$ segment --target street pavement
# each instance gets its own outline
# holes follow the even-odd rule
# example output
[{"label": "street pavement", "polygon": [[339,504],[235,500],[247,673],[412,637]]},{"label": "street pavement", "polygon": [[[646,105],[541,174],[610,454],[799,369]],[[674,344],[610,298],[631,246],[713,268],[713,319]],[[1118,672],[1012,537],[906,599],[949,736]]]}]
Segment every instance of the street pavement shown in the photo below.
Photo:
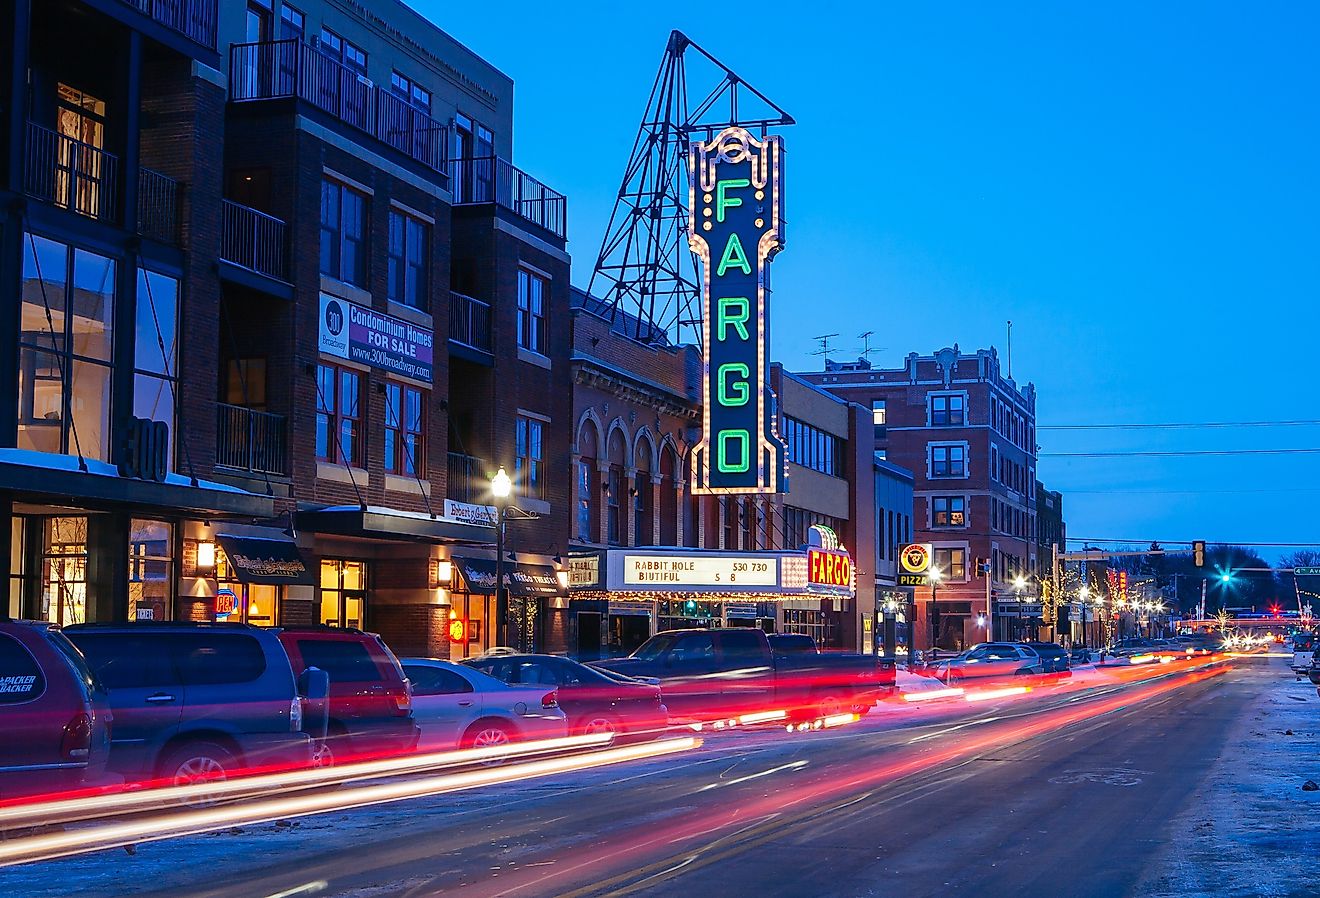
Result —
[{"label": "street pavement", "polygon": [[1195,799],[1233,724],[1279,675],[1258,664],[1237,664],[1222,675],[1167,675],[1152,682],[1033,692],[986,703],[887,704],[858,723],[834,730],[787,734],[781,726],[709,734],[699,750],[660,760],[307,819],[295,827],[193,837],[140,847],[134,857],[116,851],[0,872],[0,891],[8,874],[15,894],[121,895],[283,896],[494,895],[542,896],[667,895],[842,896],[939,894],[1125,896],[1169,855],[1171,822]]}]

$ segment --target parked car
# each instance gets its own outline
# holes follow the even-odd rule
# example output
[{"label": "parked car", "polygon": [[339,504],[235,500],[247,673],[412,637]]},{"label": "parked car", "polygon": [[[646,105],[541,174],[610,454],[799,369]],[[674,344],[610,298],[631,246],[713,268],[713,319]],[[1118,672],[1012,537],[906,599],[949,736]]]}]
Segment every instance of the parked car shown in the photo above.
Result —
[{"label": "parked car", "polygon": [[1293,656],[1291,663],[1292,669],[1300,675],[1306,672],[1311,666],[1314,659],[1317,640],[1316,633],[1308,631],[1300,631],[1292,637]]},{"label": "parked car", "polygon": [[110,624],[79,624],[63,630],[85,657],[96,679],[106,687],[114,718],[109,759],[111,769],[131,780],[163,779],[175,785],[226,778],[242,771],[309,766],[312,742],[302,728],[302,706],[289,660],[275,632],[242,624],[215,624],[176,622]]},{"label": "parked car", "polygon": [[995,677],[1009,677],[1045,673],[1046,662],[1029,645],[1010,643],[984,643],[975,646],[956,656],[940,663],[937,676],[949,685],[965,679]]},{"label": "parked car", "polygon": [[379,636],[351,628],[313,626],[281,628],[277,634],[297,675],[311,667],[327,672],[330,680],[327,736],[323,748],[318,747],[317,764],[326,765],[347,759],[401,754],[414,751],[421,733],[412,715],[412,693],[401,665]]},{"label": "parked car", "polygon": [[45,621],[0,620],[0,751],[0,800],[67,791],[99,783],[104,775],[110,749],[111,710],[108,698],[79,652],[59,630]]},{"label": "parked car", "polygon": [[785,634],[775,633],[767,636],[771,649],[776,655],[801,654],[819,654],[819,649],[815,641],[811,636],[803,634]]},{"label": "parked car", "polygon": [[569,732],[573,734],[609,734],[612,739],[627,736],[657,736],[668,727],[668,711],[662,700],[660,687],[617,675],[611,676],[601,671],[567,658],[547,655],[525,654],[472,659],[461,663],[490,675],[507,684],[556,688],[559,705],[567,717]]},{"label": "parked car", "polygon": [[1044,642],[1029,642],[1022,644],[1031,649],[1042,661],[1042,673],[1065,674],[1070,674],[1071,665],[1068,651],[1056,643]]},{"label": "parked car", "polygon": [[759,710],[783,709],[796,716],[852,710],[863,713],[870,710],[878,699],[895,691],[896,673],[894,662],[870,656],[855,654],[774,654],[764,631],[752,628],[670,630],[653,636],[625,658],[596,662],[592,666],[632,676],[655,677],[660,681],[663,699],[671,714],[681,718],[712,719]]},{"label": "parked car", "polygon": [[429,751],[463,748],[497,747],[516,741],[561,738],[567,734],[566,713],[559,707],[554,684],[509,685],[480,670],[437,659],[406,658],[402,660],[403,669],[412,684],[415,718],[421,729],[420,748]]}]

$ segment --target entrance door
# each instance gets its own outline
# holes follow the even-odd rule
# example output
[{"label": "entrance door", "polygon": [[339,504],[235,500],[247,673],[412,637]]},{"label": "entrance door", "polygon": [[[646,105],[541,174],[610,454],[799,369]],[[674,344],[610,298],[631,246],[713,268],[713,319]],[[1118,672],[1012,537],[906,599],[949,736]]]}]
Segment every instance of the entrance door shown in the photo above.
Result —
[{"label": "entrance door", "polygon": [[321,593],[318,622],[326,626],[345,627],[362,629],[366,627],[365,612],[367,594],[366,589],[368,571],[366,562],[335,559],[323,559],[321,563]]},{"label": "entrance door", "polygon": [[601,615],[596,612],[577,612],[577,658],[582,661],[597,660],[601,657]]}]

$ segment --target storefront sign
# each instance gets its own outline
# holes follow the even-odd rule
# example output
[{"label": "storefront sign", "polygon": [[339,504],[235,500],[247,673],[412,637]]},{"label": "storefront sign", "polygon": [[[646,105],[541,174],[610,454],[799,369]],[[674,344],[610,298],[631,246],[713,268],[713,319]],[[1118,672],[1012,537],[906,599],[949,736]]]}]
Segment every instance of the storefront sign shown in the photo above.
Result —
[{"label": "storefront sign", "polygon": [[[508,562],[502,567],[507,593],[518,596],[560,596],[564,594],[553,567],[543,565]],[[454,558],[468,592],[494,594],[496,581],[496,565],[494,560],[479,558]]]},{"label": "storefront sign", "polygon": [[322,292],[320,297],[319,352],[367,365],[428,383],[433,380],[433,332],[427,329]]},{"label": "storefront sign", "polygon": [[237,601],[236,595],[231,589],[223,588],[217,592],[215,604],[215,612],[216,616],[226,616],[232,614],[236,611]]},{"label": "storefront sign", "polygon": [[749,586],[778,586],[778,559],[770,556],[732,556],[718,557],[683,555],[628,555],[623,556],[623,583],[628,586],[642,586],[662,589],[679,586],[690,587],[718,588],[722,586],[744,587]]},{"label": "storefront sign", "polygon": [[497,509],[493,506],[479,505],[454,501],[449,499],[445,499],[443,509],[442,520],[453,523],[492,528],[497,526]]},{"label": "storefront sign", "polygon": [[772,136],[759,141],[744,128],[728,127],[708,142],[697,140],[689,146],[689,240],[691,250],[701,259],[703,270],[703,436],[695,451],[692,488],[695,493],[772,493],[784,490],[785,447],[777,435],[767,382],[766,322],[768,263],[783,246],[781,219],[782,140]]},{"label": "storefront sign", "polygon": [[168,471],[170,442],[168,425],[164,422],[134,417],[130,419],[121,444],[117,468],[121,476],[160,482],[165,481]]},{"label": "storefront sign", "polygon": [[284,585],[315,585],[315,579],[294,543],[282,540],[231,536],[226,534],[217,534],[216,539],[224,553],[232,574],[232,578],[245,583]]},{"label": "storefront sign", "polygon": [[852,571],[850,555],[846,551],[810,548],[808,552],[808,581],[810,585],[852,589]]},{"label": "storefront sign", "polygon": [[460,618],[450,618],[448,626],[448,637],[451,643],[459,644],[479,641],[480,635],[480,621]]},{"label": "storefront sign", "polygon": [[569,557],[569,582],[570,588],[595,586],[600,583],[600,558],[596,555]]}]

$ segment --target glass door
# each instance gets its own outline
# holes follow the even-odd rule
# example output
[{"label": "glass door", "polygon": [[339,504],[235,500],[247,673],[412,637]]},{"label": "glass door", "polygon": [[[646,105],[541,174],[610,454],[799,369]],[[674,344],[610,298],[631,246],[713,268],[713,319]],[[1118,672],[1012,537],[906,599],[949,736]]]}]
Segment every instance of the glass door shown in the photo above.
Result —
[{"label": "glass door", "polygon": [[358,628],[365,628],[366,587],[368,574],[366,562],[337,559],[323,559],[321,563],[321,593],[318,622],[327,626]]}]

